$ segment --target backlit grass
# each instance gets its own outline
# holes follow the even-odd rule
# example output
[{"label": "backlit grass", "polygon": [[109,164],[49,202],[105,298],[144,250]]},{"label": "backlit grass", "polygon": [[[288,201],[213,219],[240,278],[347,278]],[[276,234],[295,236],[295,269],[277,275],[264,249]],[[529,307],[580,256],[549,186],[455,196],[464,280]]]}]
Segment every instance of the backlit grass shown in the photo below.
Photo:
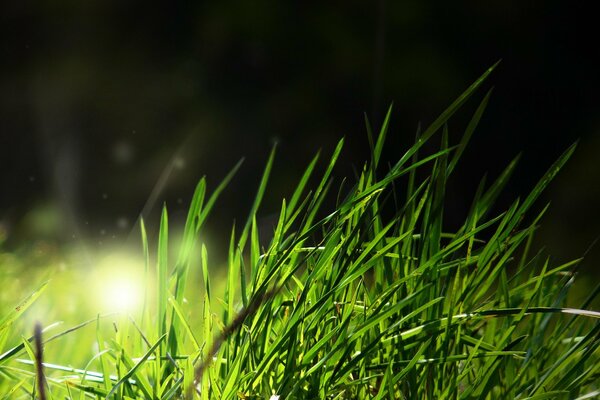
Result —
[{"label": "backlit grass", "polygon": [[[584,303],[567,309],[566,298],[576,279],[579,260],[556,266],[546,254],[532,250],[531,241],[547,208],[535,201],[576,149],[574,144],[557,159],[527,196],[516,200],[505,210],[496,210],[494,203],[517,166],[517,158],[509,162],[502,173],[489,182],[483,179],[473,197],[470,209],[460,228],[449,232],[444,225],[444,202],[447,179],[451,176],[488,103],[489,91],[481,100],[457,144],[450,143],[447,122],[478,89],[493,68],[489,69],[425,130],[419,133],[416,142],[389,168],[380,165],[390,116],[389,112],[376,136],[367,123],[372,155],[352,184],[333,179],[334,167],[342,151],[343,139],[325,163],[323,176],[312,176],[320,157],[312,159],[290,196],[281,202],[279,218],[270,238],[259,238],[256,219],[275,160],[275,150],[270,154],[247,220],[232,228],[225,283],[211,278],[211,252],[202,241],[202,228],[219,196],[242,164],[237,165],[218,187],[209,191],[204,178],[197,184],[179,247],[171,246],[167,207],[163,209],[157,243],[150,247],[142,224],[143,261],[133,276],[121,277],[113,270],[107,289],[119,314],[95,314],[68,329],[44,320],[44,374],[35,369],[36,353],[33,326],[25,310],[44,299],[54,283],[43,284],[22,301],[2,306],[0,329],[0,393],[8,399],[37,397],[36,373],[46,382],[48,398],[171,399],[303,399],[481,399],[580,399],[598,397],[600,314],[587,309],[600,290],[592,291]],[[1,279],[2,287],[10,287],[17,271],[10,272]],[[61,306],[57,302],[45,315],[59,317]],[[438,150],[426,152],[424,144],[440,143]],[[84,284],[69,296],[86,296]],[[326,210],[327,198],[337,198],[336,206]]]}]

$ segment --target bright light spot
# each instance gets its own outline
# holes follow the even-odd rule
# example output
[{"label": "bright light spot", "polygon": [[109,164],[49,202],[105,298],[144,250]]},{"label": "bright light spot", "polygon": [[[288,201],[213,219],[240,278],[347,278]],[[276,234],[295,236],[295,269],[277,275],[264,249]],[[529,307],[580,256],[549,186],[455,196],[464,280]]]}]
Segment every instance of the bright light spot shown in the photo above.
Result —
[{"label": "bright light spot", "polygon": [[142,262],[138,259],[121,253],[122,254],[112,254],[104,259],[96,266],[96,270],[94,278],[97,296],[101,308],[103,312],[131,312],[140,308],[142,304],[144,293],[144,278]]},{"label": "bright light spot", "polygon": [[136,282],[125,280],[116,280],[110,283],[109,283],[104,295],[108,306],[112,309],[120,311],[133,311],[139,303],[141,293]]}]

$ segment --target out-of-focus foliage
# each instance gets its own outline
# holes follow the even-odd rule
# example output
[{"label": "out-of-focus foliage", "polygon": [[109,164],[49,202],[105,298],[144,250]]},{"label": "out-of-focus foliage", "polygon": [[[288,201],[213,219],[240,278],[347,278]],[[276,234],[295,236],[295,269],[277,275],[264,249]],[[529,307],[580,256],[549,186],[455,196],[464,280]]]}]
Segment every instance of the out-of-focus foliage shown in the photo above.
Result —
[{"label": "out-of-focus foliage", "polygon": [[[277,139],[280,155],[288,161],[272,174],[273,191],[283,195],[290,177],[301,173],[303,162],[321,148],[331,152],[339,136],[346,136],[346,162],[340,166],[348,177],[363,158],[362,112],[367,112],[373,121],[380,120],[386,106],[393,101],[399,117],[393,123],[399,134],[392,137],[382,156],[385,163],[395,161],[396,149],[410,146],[417,123],[428,124],[445,104],[470,83],[482,67],[503,58],[503,66],[493,79],[497,88],[487,116],[481,121],[485,134],[475,138],[447,197],[457,225],[468,210],[470,199],[464,195],[476,189],[482,149],[493,147],[498,151],[486,155],[486,171],[499,173],[505,157],[524,151],[523,169],[507,192],[508,199],[523,194],[558,153],[578,138],[583,146],[552,193],[557,209],[545,220],[546,238],[561,259],[582,254],[598,233],[599,180],[595,156],[599,151],[597,110],[598,62],[586,39],[595,35],[595,17],[583,2],[568,5],[556,0],[529,4],[513,2],[449,3],[418,1],[390,1],[304,2],[301,6],[275,0],[218,2],[166,2],[155,5],[93,0],[83,2],[5,1],[0,4],[0,158],[3,163],[0,173],[0,219],[13,227],[10,246],[37,239],[33,232],[20,228],[24,215],[41,205],[59,210],[62,220],[52,238],[66,243],[86,237],[93,244],[127,240],[141,211],[150,223],[157,220],[162,202],[168,201],[173,222],[183,222],[189,190],[201,176],[220,177],[242,156],[248,156],[245,168],[215,211],[217,219],[244,216],[252,200],[248,195],[260,169],[265,148]],[[268,199],[260,219],[273,220],[279,205]],[[214,223],[208,228],[220,242],[227,242],[227,230]],[[567,238],[554,242],[555,231],[567,231]],[[598,264],[598,249],[587,255]],[[582,173],[589,179],[583,184],[575,184]]]}]

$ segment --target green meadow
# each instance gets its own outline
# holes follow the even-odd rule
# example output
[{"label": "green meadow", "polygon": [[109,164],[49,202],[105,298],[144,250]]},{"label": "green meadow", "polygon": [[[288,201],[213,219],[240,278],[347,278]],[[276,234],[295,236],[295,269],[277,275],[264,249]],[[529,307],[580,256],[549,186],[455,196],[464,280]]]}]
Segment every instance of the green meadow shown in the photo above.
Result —
[{"label": "green meadow", "polygon": [[[227,254],[215,254],[203,236],[207,219],[243,163],[236,164],[217,186],[198,181],[182,231],[169,224],[169,204],[164,205],[157,232],[148,231],[142,221],[138,253],[104,253],[96,270],[76,268],[67,261],[39,260],[34,274],[22,275],[32,259],[0,251],[0,396],[5,399],[318,399],[590,399],[600,397],[600,313],[591,309],[600,287],[585,289],[584,300],[573,304],[581,257],[565,263],[554,263],[551,249],[538,250],[533,240],[549,206],[537,200],[576,150],[576,143],[565,150],[527,194],[500,207],[495,204],[517,169],[519,157],[506,160],[506,167],[498,176],[482,176],[461,226],[449,229],[446,223],[446,188],[492,96],[481,89],[492,66],[427,127],[416,132],[414,145],[399,152],[393,164],[381,161],[387,137],[396,133],[388,129],[393,108],[375,128],[367,119],[364,128],[370,144],[369,160],[356,168],[356,176],[337,177],[336,164],[343,155],[343,138],[331,154],[317,154],[289,187],[289,195],[280,201],[278,218],[267,235],[257,227],[262,202],[269,194],[269,175],[278,164],[276,148],[270,153],[246,219],[232,224]],[[469,117],[459,131],[448,123],[457,112]],[[215,264],[224,258],[226,267]]]}]

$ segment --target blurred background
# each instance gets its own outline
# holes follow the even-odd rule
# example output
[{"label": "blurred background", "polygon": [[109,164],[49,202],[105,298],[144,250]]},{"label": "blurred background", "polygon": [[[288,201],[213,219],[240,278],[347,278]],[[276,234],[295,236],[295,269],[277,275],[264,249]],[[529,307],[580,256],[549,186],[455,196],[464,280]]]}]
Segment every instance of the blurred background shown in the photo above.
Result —
[{"label": "blurred background", "polygon": [[[215,209],[204,240],[218,247],[227,240],[234,219],[244,220],[272,145],[278,143],[276,165],[259,223],[269,227],[282,197],[290,193],[306,165],[320,148],[327,156],[343,135],[347,141],[337,176],[350,175],[369,157],[363,113],[378,127],[389,104],[395,103],[385,159],[391,162],[399,158],[412,141],[419,122],[426,126],[491,64],[503,60],[485,86],[450,124],[453,139],[458,137],[487,88],[495,87],[491,102],[451,184],[447,215],[450,224],[460,222],[484,173],[494,178],[516,154],[523,152],[521,164],[501,203],[525,195],[547,168],[573,141],[580,140],[576,154],[539,202],[538,210],[551,198],[553,203],[538,237],[558,262],[581,256],[600,233],[600,115],[598,111],[598,60],[588,43],[595,35],[595,15],[588,8],[590,2],[482,2],[364,1],[300,2],[262,1],[140,3],[116,1],[41,1],[31,2],[1,2],[0,19],[0,252],[29,267],[64,258],[65,249],[87,255],[137,242],[136,220],[143,213],[154,233],[161,205],[166,201],[173,223],[183,220],[196,182],[205,174],[211,190],[242,156],[244,165]],[[582,267],[588,274],[598,270],[600,248],[594,247]]]}]

